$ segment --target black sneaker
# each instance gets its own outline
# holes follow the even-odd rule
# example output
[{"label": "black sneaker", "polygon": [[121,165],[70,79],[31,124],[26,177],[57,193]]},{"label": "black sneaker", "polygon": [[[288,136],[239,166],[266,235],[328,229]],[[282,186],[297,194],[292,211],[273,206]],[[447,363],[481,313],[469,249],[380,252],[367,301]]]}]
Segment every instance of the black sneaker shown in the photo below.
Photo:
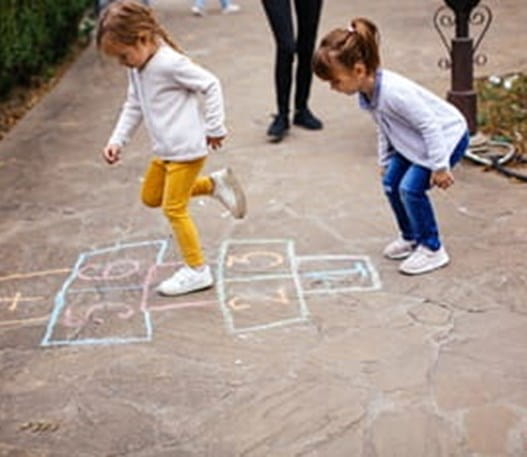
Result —
[{"label": "black sneaker", "polygon": [[319,119],[314,116],[308,108],[296,111],[294,117],[293,122],[295,125],[303,127],[310,130],[319,130],[323,128],[323,124]]},{"label": "black sneaker", "polygon": [[278,142],[282,140],[287,133],[289,129],[289,121],[288,117],[284,114],[279,114],[275,116],[273,121],[267,130],[267,134],[271,142]]}]

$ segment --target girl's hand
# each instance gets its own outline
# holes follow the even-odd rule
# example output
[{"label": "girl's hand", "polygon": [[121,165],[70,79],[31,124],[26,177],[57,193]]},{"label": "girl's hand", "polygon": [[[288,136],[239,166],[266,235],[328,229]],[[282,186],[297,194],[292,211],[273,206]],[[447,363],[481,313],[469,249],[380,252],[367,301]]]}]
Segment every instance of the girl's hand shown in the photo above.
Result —
[{"label": "girl's hand", "polygon": [[222,143],[225,138],[225,136],[221,136],[223,137],[207,137],[207,145],[211,147],[214,151],[222,146]]},{"label": "girl's hand", "polygon": [[436,186],[442,189],[446,189],[454,183],[454,179],[453,175],[450,170],[439,170],[432,172],[431,177],[431,186],[437,185]]},{"label": "girl's hand", "polygon": [[113,164],[119,161],[120,159],[121,146],[115,144],[111,144],[107,146],[106,146],[103,151],[103,156],[105,160],[108,164]]}]

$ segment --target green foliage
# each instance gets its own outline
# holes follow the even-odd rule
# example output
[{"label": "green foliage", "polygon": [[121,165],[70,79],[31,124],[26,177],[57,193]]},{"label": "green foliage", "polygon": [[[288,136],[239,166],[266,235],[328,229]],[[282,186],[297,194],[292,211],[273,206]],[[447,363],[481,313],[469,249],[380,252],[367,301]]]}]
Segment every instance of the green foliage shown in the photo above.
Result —
[{"label": "green foliage", "polygon": [[512,142],[515,146],[519,154],[527,155],[527,74],[519,72],[500,76],[492,76],[488,78],[483,78],[475,80],[475,88],[478,95],[478,123],[481,131],[490,135],[497,140]]},{"label": "green foliage", "polygon": [[93,2],[92,0],[0,0],[0,98],[6,95],[13,86],[19,84],[28,84],[34,76],[45,74],[48,68],[62,58],[68,51],[72,42],[77,39],[79,32],[79,23],[83,14]]}]

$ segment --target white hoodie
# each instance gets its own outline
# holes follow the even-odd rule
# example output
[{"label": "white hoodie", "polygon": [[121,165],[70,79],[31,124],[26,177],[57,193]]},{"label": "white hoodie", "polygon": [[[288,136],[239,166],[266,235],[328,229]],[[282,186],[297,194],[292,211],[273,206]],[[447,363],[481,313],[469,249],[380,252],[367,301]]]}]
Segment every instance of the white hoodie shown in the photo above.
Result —
[{"label": "white hoodie", "polygon": [[[128,73],[129,81],[127,97],[116,125],[108,143],[123,146],[128,142],[140,123],[144,119],[153,146],[153,154],[164,160],[175,161],[190,161],[206,156],[208,152],[206,141],[206,136],[215,137],[225,136],[223,96],[219,80],[212,74],[166,44],[162,44],[143,69],[130,69]],[[203,95],[203,109],[199,97]]]},{"label": "white hoodie", "polygon": [[380,69],[376,74],[374,94],[371,101],[363,94],[359,94],[360,107],[370,112],[377,124],[379,165],[386,166],[389,157],[395,150],[410,161],[431,170],[448,169],[450,157],[459,141],[467,131],[467,123],[460,111],[451,104],[418,84],[394,72]]}]

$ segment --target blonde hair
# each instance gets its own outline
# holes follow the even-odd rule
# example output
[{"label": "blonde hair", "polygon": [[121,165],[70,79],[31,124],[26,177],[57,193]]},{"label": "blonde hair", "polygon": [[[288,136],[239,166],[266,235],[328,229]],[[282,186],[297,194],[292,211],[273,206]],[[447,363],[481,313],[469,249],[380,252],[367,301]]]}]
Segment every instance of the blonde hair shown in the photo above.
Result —
[{"label": "blonde hair", "polygon": [[152,9],[144,5],[133,0],[117,0],[109,5],[102,13],[99,19],[98,24],[96,38],[96,44],[99,49],[104,48],[104,40],[127,45],[134,46],[137,42],[145,33],[149,34],[152,38],[159,37],[170,46],[178,52],[183,53],[182,49],[172,40],[168,34],[155,17]]},{"label": "blonde hair", "polygon": [[312,62],[312,67],[315,74],[320,78],[324,80],[331,80],[333,77],[334,63],[337,62],[347,68],[352,69],[356,63],[360,62],[364,64],[368,73],[374,73],[380,65],[379,44],[380,39],[377,27],[368,19],[359,17],[352,20],[347,28],[337,28],[331,31],[322,38],[320,45],[314,54]]}]

